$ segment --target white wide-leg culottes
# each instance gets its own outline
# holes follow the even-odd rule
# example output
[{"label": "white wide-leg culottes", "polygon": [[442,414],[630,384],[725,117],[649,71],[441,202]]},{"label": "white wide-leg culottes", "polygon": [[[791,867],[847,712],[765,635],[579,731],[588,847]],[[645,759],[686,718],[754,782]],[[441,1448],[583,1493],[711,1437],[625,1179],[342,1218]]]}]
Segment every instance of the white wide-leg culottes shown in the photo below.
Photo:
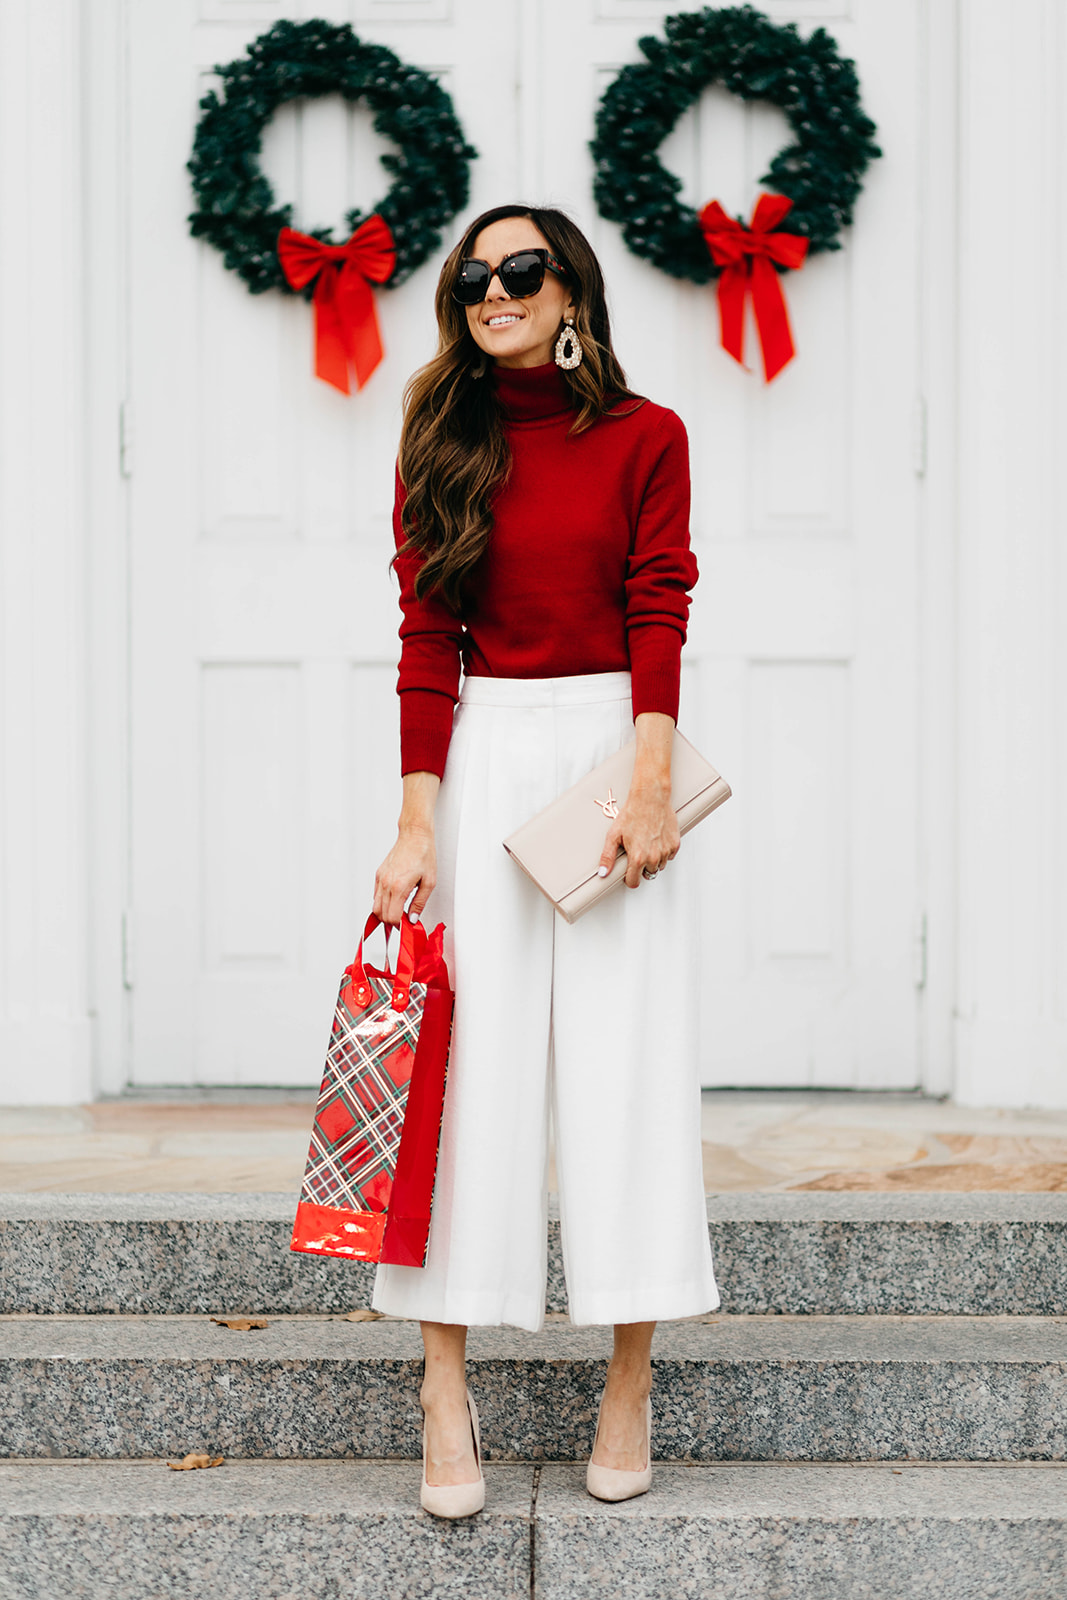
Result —
[{"label": "white wide-leg culottes", "polygon": [[510,1324],[535,1332],[543,1325],[547,1269],[547,1161],[549,1117],[554,1129],[563,1257],[571,1320],[582,1325],[672,1319],[703,1313],[719,1305],[708,1234],[702,1173],[697,1025],[699,980],[694,884],[684,851],[654,880],[617,890],[569,926],[503,850],[503,838],[633,736],[630,674],[612,673],[542,680],[467,678],[461,693],[437,809],[438,882],[422,917],[426,927],[446,923],[446,955],[456,991],[456,1008],[426,1267],[378,1266],[372,1305],[395,1316],[466,1325]]}]

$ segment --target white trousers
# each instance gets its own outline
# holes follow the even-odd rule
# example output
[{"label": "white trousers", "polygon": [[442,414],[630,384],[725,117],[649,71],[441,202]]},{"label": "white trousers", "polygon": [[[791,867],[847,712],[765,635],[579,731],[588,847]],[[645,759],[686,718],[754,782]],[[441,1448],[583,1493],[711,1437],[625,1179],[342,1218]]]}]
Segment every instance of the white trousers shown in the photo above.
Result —
[{"label": "white trousers", "polygon": [[697,1014],[700,976],[694,916],[696,888],[687,870],[685,849],[655,880],[615,891],[572,926],[565,923],[502,848],[504,837],[633,736],[628,672],[544,680],[468,678],[461,693],[437,809],[438,882],[422,919],[429,928],[444,920],[456,1008],[426,1267],[378,1266],[372,1304],[381,1311],[415,1319],[472,1325],[509,1324],[537,1332],[543,1324],[547,1261],[547,1160],[549,1116],[554,1130],[564,1266],[571,1320],[581,1324],[673,1319],[706,1312],[719,1304],[708,1235],[701,1163]]}]

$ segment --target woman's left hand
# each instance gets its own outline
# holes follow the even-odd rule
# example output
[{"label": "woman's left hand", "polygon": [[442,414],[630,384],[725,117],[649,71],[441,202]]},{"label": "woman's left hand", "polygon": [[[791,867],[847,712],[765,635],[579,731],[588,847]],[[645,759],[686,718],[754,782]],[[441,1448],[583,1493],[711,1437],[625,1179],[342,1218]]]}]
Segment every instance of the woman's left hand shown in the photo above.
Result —
[{"label": "woman's left hand", "polygon": [[673,719],[661,713],[642,713],[635,720],[637,747],[633,778],[627,798],[608,830],[600,863],[602,877],[612,870],[620,845],[627,855],[626,885],[632,889],[641,883],[643,874],[651,878],[675,857],[680,847],[681,837],[676,814],[671,804],[671,755],[674,731]]},{"label": "woman's left hand", "polygon": [[620,844],[627,856],[626,886],[633,888],[641,884],[643,872],[651,878],[676,856],[681,840],[677,817],[670,801],[670,792],[632,786],[626,801],[608,830],[600,865],[607,873],[615,863]]}]

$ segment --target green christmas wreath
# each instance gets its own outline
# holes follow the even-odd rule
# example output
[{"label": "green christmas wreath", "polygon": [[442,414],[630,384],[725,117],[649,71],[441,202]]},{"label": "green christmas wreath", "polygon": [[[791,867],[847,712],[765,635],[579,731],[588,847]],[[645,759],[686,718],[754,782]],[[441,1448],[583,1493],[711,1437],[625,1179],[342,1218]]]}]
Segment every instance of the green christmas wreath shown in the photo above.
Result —
[{"label": "green christmas wreath", "polygon": [[[380,158],[394,179],[384,199],[365,214],[352,210],[346,217],[350,232],[376,213],[387,224],[395,249],[395,264],[385,284],[393,288],[405,280],[440,243],[442,228],[468,200],[469,162],[477,153],[466,141],[449,96],[429,73],[402,63],[389,48],[360,41],[349,25],[313,20],[302,22],[280,21],[250,45],[245,56],[215,69],[223,84],[221,95],[213,90],[203,97],[189,168],[197,206],[189,218],[192,235],[208,240],[255,294],[272,289],[293,293],[276,253],[279,232],[292,224],[292,206],[278,205],[259,163],[263,130],[280,105],[292,100],[338,93],[351,101],[364,100],[373,109],[375,130],[400,148]],[[333,244],[328,228],[310,229],[311,237]]]},{"label": "green christmas wreath", "polygon": [[596,135],[589,145],[595,161],[594,196],[601,216],[620,223],[628,248],[672,276],[706,284],[724,270],[711,256],[696,211],[677,199],[682,182],[661,164],[657,148],[705,87],[718,83],[744,100],[763,100],[779,107],[787,118],[795,140],[777,154],[760,182],[792,202],[787,228],[808,241],[808,253],[838,249],[840,232],[850,221],[865,169],[881,153],[873,138],[875,126],[862,110],[855,64],[839,55],[835,41],[821,27],[804,41],[793,24],[778,25],[750,5],[678,14],[665,19],[665,39],[649,35],[638,42],[647,62],[623,67],[603,95],[596,116]]}]

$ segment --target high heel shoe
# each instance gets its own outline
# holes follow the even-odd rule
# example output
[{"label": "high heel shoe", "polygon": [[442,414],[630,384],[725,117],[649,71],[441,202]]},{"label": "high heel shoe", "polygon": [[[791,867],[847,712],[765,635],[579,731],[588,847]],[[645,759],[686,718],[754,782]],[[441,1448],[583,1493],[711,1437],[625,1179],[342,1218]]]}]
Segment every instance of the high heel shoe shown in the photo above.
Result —
[{"label": "high heel shoe", "polygon": [[[635,1471],[608,1468],[595,1464],[591,1459],[587,1465],[586,1482],[587,1491],[596,1498],[606,1501],[621,1501],[648,1492],[651,1485],[651,1399],[646,1402],[646,1464],[643,1470]],[[600,1417],[603,1401],[602,1396],[593,1448],[594,1455],[599,1434]]]},{"label": "high heel shoe", "polygon": [[431,1485],[427,1482],[426,1467],[426,1425],[424,1416],[422,1435],[422,1478],[420,1494],[421,1507],[436,1517],[452,1519],[469,1516],[483,1509],[485,1501],[485,1487],[480,1454],[480,1433],[477,1407],[468,1389],[466,1399],[474,1447],[475,1459],[479,1475],[476,1481],[454,1485]]}]

